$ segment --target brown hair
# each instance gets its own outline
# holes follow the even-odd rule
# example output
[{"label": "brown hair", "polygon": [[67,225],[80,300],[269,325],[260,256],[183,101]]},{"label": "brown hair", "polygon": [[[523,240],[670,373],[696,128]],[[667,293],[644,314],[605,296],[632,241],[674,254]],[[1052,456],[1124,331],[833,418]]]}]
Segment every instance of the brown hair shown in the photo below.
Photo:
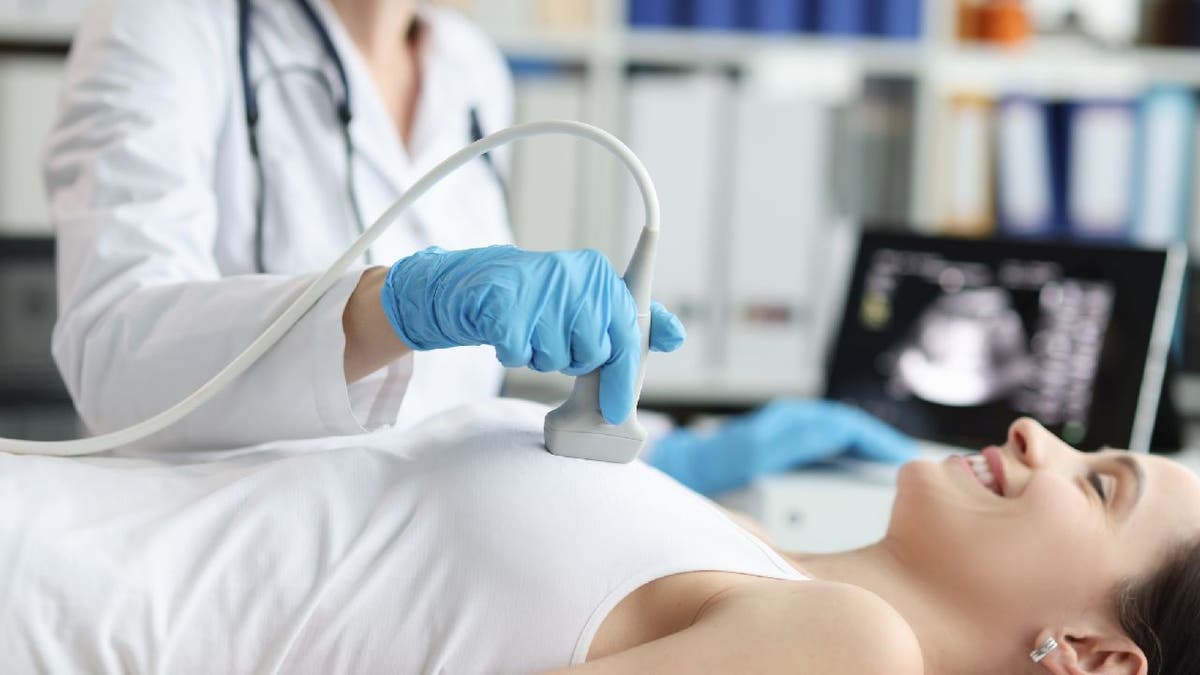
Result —
[{"label": "brown hair", "polygon": [[1147,657],[1149,675],[1194,675],[1200,672],[1200,570],[1200,540],[1179,547],[1169,555],[1166,563],[1149,576],[1126,585],[1118,595],[1117,610],[1121,626]]}]

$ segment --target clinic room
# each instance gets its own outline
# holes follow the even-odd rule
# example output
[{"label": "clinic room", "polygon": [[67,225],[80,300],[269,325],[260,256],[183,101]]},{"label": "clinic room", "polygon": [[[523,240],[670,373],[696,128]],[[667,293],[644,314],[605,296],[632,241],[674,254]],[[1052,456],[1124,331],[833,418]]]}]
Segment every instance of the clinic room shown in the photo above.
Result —
[{"label": "clinic room", "polygon": [[378,674],[1198,675],[1200,660],[1200,0],[0,0],[0,674]]}]

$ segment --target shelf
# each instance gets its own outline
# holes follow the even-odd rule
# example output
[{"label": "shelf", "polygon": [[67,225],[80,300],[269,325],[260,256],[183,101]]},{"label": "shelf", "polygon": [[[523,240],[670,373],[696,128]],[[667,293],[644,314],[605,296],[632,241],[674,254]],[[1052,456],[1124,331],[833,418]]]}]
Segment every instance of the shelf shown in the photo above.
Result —
[{"label": "shelf", "polygon": [[957,45],[933,51],[928,74],[942,87],[990,92],[1010,90],[1061,95],[1088,96],[1135,93],[1152,84],[1170,84],[1200,87],[1200,49],[1175,49],[1144,47],[1121,49],[1105,49],[1073,41],[1045,41],[1020,48],[1010,48],[982,45]]},{"label": "shelf", "polygon": [[601,59],[618,66],[639,65],[673,67],[739,67],[753,64],[764,59],[793,58],[844,59],[870,74],[911,76],[918,73],[922,62],[920,42],[867,38],[838,39],[815,36],[684,30],[629,30],[616,32],[586,33],[496,33],[491,35],[503,52],[511,57],[583,62]]},{"label": "shelf", "polygon": [[603,53],[603,41],[592,33],[546,33],[542,32],[512,33],[497,32],[490,35],[502,52],[510,58],[574,62],[587,62]]},{"label": "shelf", "polygon": [[[858,66],[865,74],[883,76],[929,77],[942,86],[993,90],[1006,88],[1082,95],[1118,92],[1157,83],[1200,87],[1200,49],[1141,47],[1111,50],[1075,40],[1042,39],[1021,48],[956,44],[935,47],[931,42],[868,37],[834,38],[816,35],[710,31],[686,29],[623,29],[594,32],[552,32],[536,31],[501,32],[491,35],[503,52],[512,57],[584,64],[605,60],[616,65],[739,67],[767,58],[840,58]],[[35,47],[34,51],[68,47],[78,22],[65,18],[25,19],[0,16],[0,45]]]},{"label": "shelf", "polygon": [[944,88],[989,91],[1005,90],[1078,96],[1127,95],[1156,83],[1200,87],[1200,49],[1141,47],[1109,49],[1074,40],[1044,39],[1018,49],[988,45],[960,45],[932,46],[927,42],[865,37],[840,39],[820,36],[680,30],[625,30],[612,32],[559,34],[534,32],[494,35],[498,44],[509,56],[583,63],[605,60],[619,67],[634,65],[673,67],[744,67],[767,59],[844,59],[867,75],[927,78]]},{"label": "shelf", "polygon": [[631,30],[621,38],[622,50],[632,62],[648,64],[675,65],[699,64],[718,65],[739,65],[765,58],[800,56],[850,59],[865,71],[876,74],[911,75],[917,72],[921,63],[921,47],[919,42],[873,38],[858,38],[840,39],[818,36],[681,30],[671,31],[653,31]]}]

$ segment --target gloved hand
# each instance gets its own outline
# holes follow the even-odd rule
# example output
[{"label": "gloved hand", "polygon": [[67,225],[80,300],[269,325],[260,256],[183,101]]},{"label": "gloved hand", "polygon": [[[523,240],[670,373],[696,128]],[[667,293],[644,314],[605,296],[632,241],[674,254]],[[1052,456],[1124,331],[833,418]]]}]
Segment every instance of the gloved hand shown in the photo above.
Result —
[{"label": "gloved hand", "polygon": [[847,452],[866,459],[897,463],[911,459],[917,452],[915,441],[858,408],[831,401],[779,399],[755,411],[729,421],[710,435],[702,435],[690,430],[677,430],[655,445],[648,462],[701,494],[711,495],[742,486],[759,476],[781,472]]},{"label": "gloved hand", "polygon": [[[621,424],[630,415],[640,359],[640,333],[635,302],[624,283],[603,255],[592,250],[546,253],[525,251],[510,245],[493,247],[452,252],[433,247],[398,261],[389,271],[381,295],[384,310],[396,334],[414,350],[428,350],[458,346],[494,345],[500,362],[507,367],[527,366],[541,372],[561,371],[574,377],[600,369],[600,409],[608,423]],[[672,352],[681,346],[686,335],[680,320],[656,302],[651,307],[650,349],[657,351]]]}]

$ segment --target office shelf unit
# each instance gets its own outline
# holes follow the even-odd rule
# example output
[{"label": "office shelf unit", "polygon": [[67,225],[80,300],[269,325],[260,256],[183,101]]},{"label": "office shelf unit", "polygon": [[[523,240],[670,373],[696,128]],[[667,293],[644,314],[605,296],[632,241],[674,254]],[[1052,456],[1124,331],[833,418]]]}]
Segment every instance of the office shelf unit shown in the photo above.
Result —
[{"label": "office shelf unit", "polygon": [[[843,39],[801,34],[792,35],[684,29],[646,30],[628,26],[628,0],[596,0],[593,27],[585,31],[557,32],[500,28],[490,32],[503,51],[513,59],[546,61],[584,70],[588,93],[585,117],[619,134],[624,125],[623,110],[629,71],[639,67],[752,70],[761,63],[790,56],[843,59],[867,78],[901,78],[911,80],[917,89],[910,221],[927,225],[937,219],[935,187],[927,180],[934,172],[941,102],[947,94],[967,89],[994,91],[999,87],[1054,94],[1125,92],[1153,84],[1178,84],[1200,87],[1200,50],[1138,47],[1107,49],[1072,40],[1036,40],[1022,47],[964,46],[954,36],[955,0],[927,0],[922,36],[916,40],[863,37]],[[56,49],[65,54],[75,23],[61,16],[14,16],[0,13],[0,56],[20,55],[23,49],[42,53]],[[596,209],[587,209],[597,227],[582,228],[597,238],[593,243],[608,249],[607,232],[615,214],[604,206],[618,203],[605,188],[616,190],[613,179],[602,181],[595,174],[588,187],[596,194]],[[591,173],[615,172],[615,167],[593,166]],[[606,163],[606,158],[595,157],[596,164]]]},{"label": "office shelf unit", "polygon": [[[589,119],[619,132],[624,122],[621,116],[630,69],[649,68],[754,70],[759,64],[790,56],[835,58],[847,61],[866,78],[898,78],[912,81],[915,87],[914,155],[911,176],[911,222],[926,225],[937,221],[940,195],[929,177],[935,174],[939,130],[945,126],[941,104],[949,94],[975,90],[994,92],[1005,89],[1057,96],[1126,94],[1158,83],[1200,87],[1200,50],[1147,47],[1105,48],[1074,39],[1040,37],[1021,47],[960,44],[955,34],[955,0],[927,0],[922,36],[916,40],[865,37],[840,39],[813,35],[769,34],[688,29],[648,30],[627,25],[628,0],[597,0],[594,29],[562,33],[500,29],[492,34],[504,51],[514,58],[548,60],[585,69],[590,92]],[[594,215],[597,224],[612,222],[603,208]],[[603,185],[594,181],[589,188],[598,189]],[[586,230],[594,232],[608,229],[603,226]]]}]

